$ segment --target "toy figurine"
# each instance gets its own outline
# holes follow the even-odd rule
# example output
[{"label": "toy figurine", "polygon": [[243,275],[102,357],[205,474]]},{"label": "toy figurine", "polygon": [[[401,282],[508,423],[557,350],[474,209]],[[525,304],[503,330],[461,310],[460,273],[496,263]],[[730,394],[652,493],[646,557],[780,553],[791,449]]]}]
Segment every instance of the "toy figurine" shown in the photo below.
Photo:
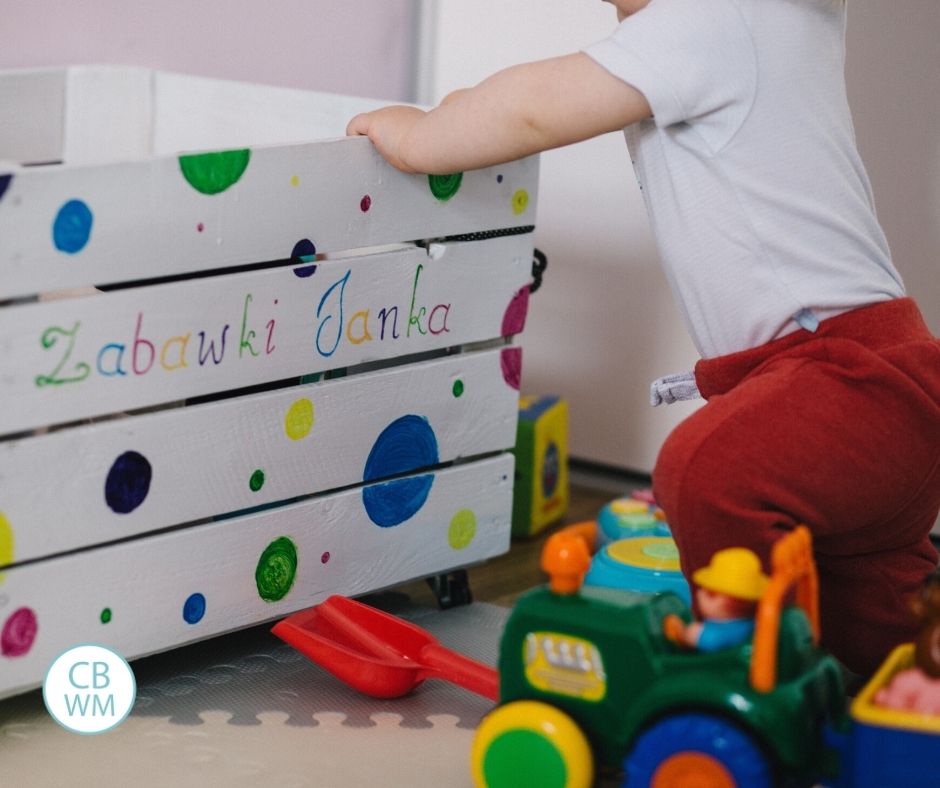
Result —
[{"label": "toy figurine", "polygon": [[755,625],[754,618],[758,601],[766,588],[768,578],[762,571],[759,558],[749,549],[736,547],[722,550],[714,555],[709,565],[696,571],[692,578],[698,587],[695,596],[703,620],[686,624],[676,615],[667,616],[663,622],[663,631],[668,639],[682,646],[694,648],[703,652],[712,652],[742,644],[752,638]]}]

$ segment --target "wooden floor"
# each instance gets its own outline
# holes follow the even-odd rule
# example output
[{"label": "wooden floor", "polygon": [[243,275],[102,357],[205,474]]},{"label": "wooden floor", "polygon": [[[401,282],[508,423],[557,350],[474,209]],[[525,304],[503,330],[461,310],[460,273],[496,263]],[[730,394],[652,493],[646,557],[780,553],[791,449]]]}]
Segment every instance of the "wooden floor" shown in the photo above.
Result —
[{"label": "wooden floor", "polygon": [[[570,484],[570,507],[565,518],[556,525],[529,539],[514,540],[508,553],[468,570],[470,585],[474,600],[510,607],[521,593],[544,582],[546,578],[539,567],[541,549],[548,536],[566,524],[596,519],[600,509],[614,498],[628,494],[633,490],[649,485],[643,478],[623,480],[599,478]],[[435,605],[436,601],[429,585],[423,580],[400,587],[415,604]]]}]

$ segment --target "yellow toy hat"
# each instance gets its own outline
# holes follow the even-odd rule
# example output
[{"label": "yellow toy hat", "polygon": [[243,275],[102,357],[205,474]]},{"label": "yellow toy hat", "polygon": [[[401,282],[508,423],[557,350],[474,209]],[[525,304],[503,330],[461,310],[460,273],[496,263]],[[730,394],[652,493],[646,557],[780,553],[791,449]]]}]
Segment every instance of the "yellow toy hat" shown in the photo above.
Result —
[{"label": "yellow toy hat", "polygon": [[767,576],[762,572],[760,560],[754,552],[745,548],[736,547],[720,550],[714,554],[709,565],[694,572],[693,581],[698,585],[712,591],[723,593],[738,599],[755,600],[761,598],[768,581]]}]

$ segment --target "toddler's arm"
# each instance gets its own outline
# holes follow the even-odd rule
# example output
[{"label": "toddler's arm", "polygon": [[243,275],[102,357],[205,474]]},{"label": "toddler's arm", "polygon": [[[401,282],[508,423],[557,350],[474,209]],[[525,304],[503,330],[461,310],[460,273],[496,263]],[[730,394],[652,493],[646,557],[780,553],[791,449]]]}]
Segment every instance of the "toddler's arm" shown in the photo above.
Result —
[{"label": "toddler's arm", "polygon": [[353,117],[347,128],[348,135],[367,135],[390,164],[403,171],[444,174],[491,166],[614,131],[652,115],[649,105],[642,93],[613,75],[582,52],[570,55],[518,65],[499,72],[474,87],[450,94],[439,106],[427,112],[412,107],[393,106]]}]

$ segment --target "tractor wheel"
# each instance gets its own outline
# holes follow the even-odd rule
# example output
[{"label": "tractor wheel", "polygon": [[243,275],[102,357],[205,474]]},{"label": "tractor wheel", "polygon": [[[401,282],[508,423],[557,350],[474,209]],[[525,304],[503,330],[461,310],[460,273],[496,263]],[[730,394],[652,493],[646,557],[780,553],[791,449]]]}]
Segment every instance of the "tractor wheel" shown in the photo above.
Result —
[{"label": "tractor wheel", "polygon": [[586,738],[576,723],[565,713],[548,704],[532,701],[515,701],[496,708],[484,718],[476,733],[471,754],[473,776],[476,786],[488,788],[590,788],[593,781],[593,756]]},{"label": "tractor wheel", "polygon": [[773,784],[773,769],[767,758],[751,737],[734,724],[720,717],[699,713],[688,713],[668,717],[655,724],[639,737],[624,763],[624,787],[675,788],[768,788]]}]

